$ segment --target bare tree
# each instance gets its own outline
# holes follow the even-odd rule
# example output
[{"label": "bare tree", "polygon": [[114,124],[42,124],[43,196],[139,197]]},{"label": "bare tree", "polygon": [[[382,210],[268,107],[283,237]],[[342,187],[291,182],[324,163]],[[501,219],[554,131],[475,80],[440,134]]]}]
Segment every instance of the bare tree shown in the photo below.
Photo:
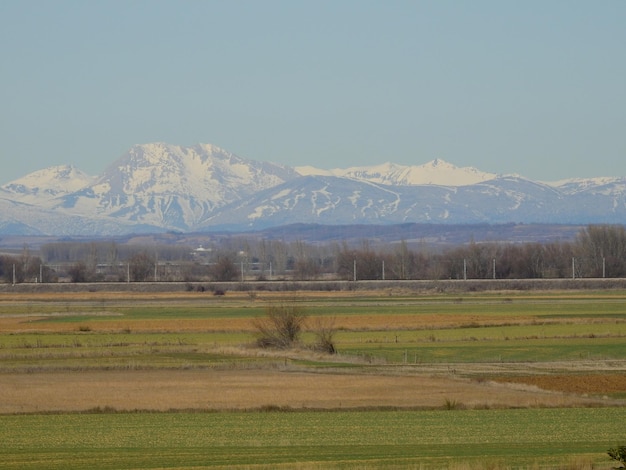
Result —
[{"label": "bare tree", "polygon": [[138,282],[147,281],[153,273],[155,263],[154,259],[144,252],[141,252],[131,257],[129,261],[129,265],[131,280]]},{"label": "bare tree", "polygon": [[606,272],[606,275],[610,277],[622,276],[626,274],[626,268],[625,264],[626,254],[626,229],[621,225],[606,225],[590,225],[578,233],[576,240],[576,256],[580,258],[580,264],[587,267],[584,274],[599,277],[603,274],[603,267]]},{"label": "bare tree", "polygon": [[235,264],[231,256],[220,256],[212,267],[211,270],[211,276],[214,281],[228,282],[236,279],[239,273]]},{"label": "bare tree", "polygon": [[90,282],[92,279],[92,272],[90,271],[85,263],[79,261],[75,263],[68,269],[68,273],[72,283]]}]

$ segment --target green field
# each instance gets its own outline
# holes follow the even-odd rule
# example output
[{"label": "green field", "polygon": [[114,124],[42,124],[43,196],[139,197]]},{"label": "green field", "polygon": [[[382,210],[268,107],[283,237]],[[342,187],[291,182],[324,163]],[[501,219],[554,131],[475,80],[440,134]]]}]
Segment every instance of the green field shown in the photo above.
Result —
[{"label": "green field", "polygon": [[[568,374],[574,379],[581,372],[612,377],[626,375],[626,291],[468,293],[463,295],[374,292],[313,294],[303,292],[282,297],[261,292],[253,294],[147,296],[92,294],[0,298],[0,381],[13,374],[76,373],[83,371],[129,370],[156,370],[259,369],[291,366],[321,374],[338,374],[340,370],[375,376],[390,374],[423,374],[430,367],[452,367],[454,376],[494,380],[510,374]],[[626,444],[624,388],[587,392],[610,399],[605,406],[554,408],[535,407],[491,409],[462,409],[452,402],[438,410],[404,410],[387,407],[383,393],[377,406],[364,410],[262,409],[251,411],[177,409],[175,401],[170,412],[119,412],[109,408],[52,414],[42,402],[25,414],[0,414],[0,468],[383,468],[557,468],[561,469],[612,468],[606,449]],[[280,301],[302,305],[310,319],[333,319],[337,355],[324,357],[307,354],[307,348],[315,339],[314,331],[305,331],[298,352],[286,351],[277,357],[259,353],[253,346],[256,337],[253,320],[264,316],[267,307]]]},{"label": "green field", "polygon": [[539,463],[561,469],[576,462],[595,462],[598,468],[607,468],[611,461],[605,451],[626,437],[623,425],[626,409],[586,409],[465,410],[461,411],[269,412],[86,414],[0,416],[0,467],[8,469],[135,468],[185,468],[212,467],[245,468],[289,468],[297,463],[298,468],[446,468],[462,462],[483,466],[505,465],[509,468],[532,468]]},{"label": "green field", "polygon": [[[337,350],[343,355],[374,358],[391,363],[561,361],[584,360],[626,360],[626,293],[611,292],[490,294],[457,296],[443,295],[387,295],[308,297],[304,294],[286,298],[302,305],[311,317],[341,317],[349,326],[337,328],[335,336]],[[275,300],[256,297],[217,298],[209,295],[173,300],[112,300],[112,298],[0,303],[0,315],[23,315],[30,319],[26,328],[0,335],[0,370],[40,367],[123,367],[130,361],[143,367],[180,366],[186,364],[211,366],[220,359],[213,353],[205,351],[207,347],[249,344],[254,341],[252,319],[262,317],[268,304]],[[238,320],[241,326],[233,331],[221,331],[211,328],[211,321]],[[204,322],[192,331],[178,330],[172,323],[180,320]],[[433,317],[452,320],[446,325],[431,324]],[[372,328],[368,320],[392,318],[389,324],[379,322]],[[52,330],[33,333],[41,325],[57,325]],[[144,321],[156,325],[151,332],[143,330]],[[305,333],[302,340],[311,342],[313,335]],[[397,325],[404,319],[412,319],[412,323]]]}]

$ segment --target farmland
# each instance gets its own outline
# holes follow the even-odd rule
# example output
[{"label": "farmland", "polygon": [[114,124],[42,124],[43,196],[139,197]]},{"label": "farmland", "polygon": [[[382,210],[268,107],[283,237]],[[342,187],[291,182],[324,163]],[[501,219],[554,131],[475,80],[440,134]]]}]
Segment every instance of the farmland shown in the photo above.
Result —
[{"label": "farmland", "polygon": [[[3,292],[0,302],[0,452],[4,468],[66,468],[84,468],[87,461],[100,468],[187,468],[191,467],[292,468],[406,468],[611,468],[607,448],[626,444],[623,427],[626,399],[626,292],[619,290],[488,291],[455,293],[421,292],[403,289],[326,292],[229,291],[219,297],[209,292]],[[283,303],[300,306],[307,315],[306,327],[299,343],[288,351],[256,348],[255,319],[263,318],[269,306]],[[316,325],[332,325],[336,355],[313,350]]]},{"label": "farmland", "polygon": [[625,415],[623,409],[584,409],[553,409],[434,411],[271,412],[187,413],[166,413],[6,416],[1,418],[0,438],[7,449],[3,451],[3,468],[135,468],[183,468],[196,467],[235,468],[364,468],[419,468],[420,464],[432,468],[441,468],[457,460],[477,464],[489,461],[531,465],[539,460],[545,463],[567,465],[577,455],[579,462],[587,462],[598,454],[598,450],[613,444],[615,435],[619,435]]}]

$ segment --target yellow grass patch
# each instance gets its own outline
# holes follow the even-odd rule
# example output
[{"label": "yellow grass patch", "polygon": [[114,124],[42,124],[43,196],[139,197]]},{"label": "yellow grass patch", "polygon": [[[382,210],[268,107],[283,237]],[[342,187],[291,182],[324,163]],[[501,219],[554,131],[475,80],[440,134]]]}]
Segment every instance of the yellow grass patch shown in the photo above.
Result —
[{"label": "yellow grass patch", "polygon": [[[532,322],[532,318],[504,316],[492,316],[486,317],[462,315],[429,315],[387,314],[385,315],[349,315],[333,317],[333,327],[337,330],[369,330],[373,331],[396,330],[415,330],[437,328],[451,328],[469,324],[476,325],[506,325],[513,321],[517,323]],[[91,331],[111,332],[129,329],[135,332],[252,332],[256,330],[251,318],[154,319],[148,320],[144,319],[138,320],[125,319],[119,315],[111,314],[110,319],[104,313],[96,314],[89,313],[89,316],[98,316],[97,321],[84,320],[79,325],[88,325]],[[46,319],[55,317],[49,316],[24,315],[20,316],[0,317],[0,332],[68,332],[77,331],[78,323],[46,322]],[[318,321],[329,318],[312,316],[307,319],[307,325],[314,328]]]},{"label": "yellow grass patch", "polygon": [[7,333],[20,333],[33,332],[52,333],[75,332],[82,328],[89,326],[89,331],[96,332],[117,332],[129,330],[136,332],[229,332],[254,331],[250,319],[230,319],[224,318],[210,319],[175,319],[153,320],[126,320],[117,316],[110,320],[99,319],[94,321],[85,320],[79,323],[47,322],[45,316],[38,317],[22,317],[0,318],[0,332]]},{"label": "yellow grass patch", "polygon": [[313,373],[285,370],[209,370],[110,371],[48,372],[34,374],[0,373],[0,413],[55,411],[77,411],[100,407],[110,407],[121,410],[146,409],[160,410],[177,409],[252,409],[270,406],[333,409],[369,407],[444,407],[446,402],[468,407],[551,406],[570,406],[591,403],[590,399],[534,390],[520,390],[492,383],[478,383],[466,379],[422,376],[373,375],[349,373]]}]

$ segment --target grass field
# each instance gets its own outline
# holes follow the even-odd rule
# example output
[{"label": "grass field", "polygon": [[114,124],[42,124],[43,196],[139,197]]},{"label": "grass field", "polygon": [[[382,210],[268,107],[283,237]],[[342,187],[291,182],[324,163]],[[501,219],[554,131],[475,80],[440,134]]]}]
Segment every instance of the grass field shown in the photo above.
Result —
[{"label": "grass field", "polygon": [[564,468],[573,463],[572,456],[577,456],[577,462],[611,463],[604,451],[615,443],[615,436],[623,434],[624,409],[542,409],[441,411],[261,412],[95,414],[0,416],[1,468],[29,469],[51,468],[189,468],[194,467],[263,468],[429,468],[444,468],[462,463],[487,466],[505,463],[531,467],[540,462]]},{"label": "grass field", "polygon": [[[626,396],[626,291],[488,292],[449,295],[388,291],[302,292],[285,295],[267,292],[229,292],[224,297],[202,293],[114,293],[110,292],[2,294],[0,305],[0,468],[295,468],[612,468],[606,449],[626,443],[624,427]],[[305,308],[310,328],[322,321],[333,325],[337,355],[312,352],[313,332],[305,332],[298,347],[284,352],[256,349],[253,319],[263,317],[267,307],[284,301]]]}]

